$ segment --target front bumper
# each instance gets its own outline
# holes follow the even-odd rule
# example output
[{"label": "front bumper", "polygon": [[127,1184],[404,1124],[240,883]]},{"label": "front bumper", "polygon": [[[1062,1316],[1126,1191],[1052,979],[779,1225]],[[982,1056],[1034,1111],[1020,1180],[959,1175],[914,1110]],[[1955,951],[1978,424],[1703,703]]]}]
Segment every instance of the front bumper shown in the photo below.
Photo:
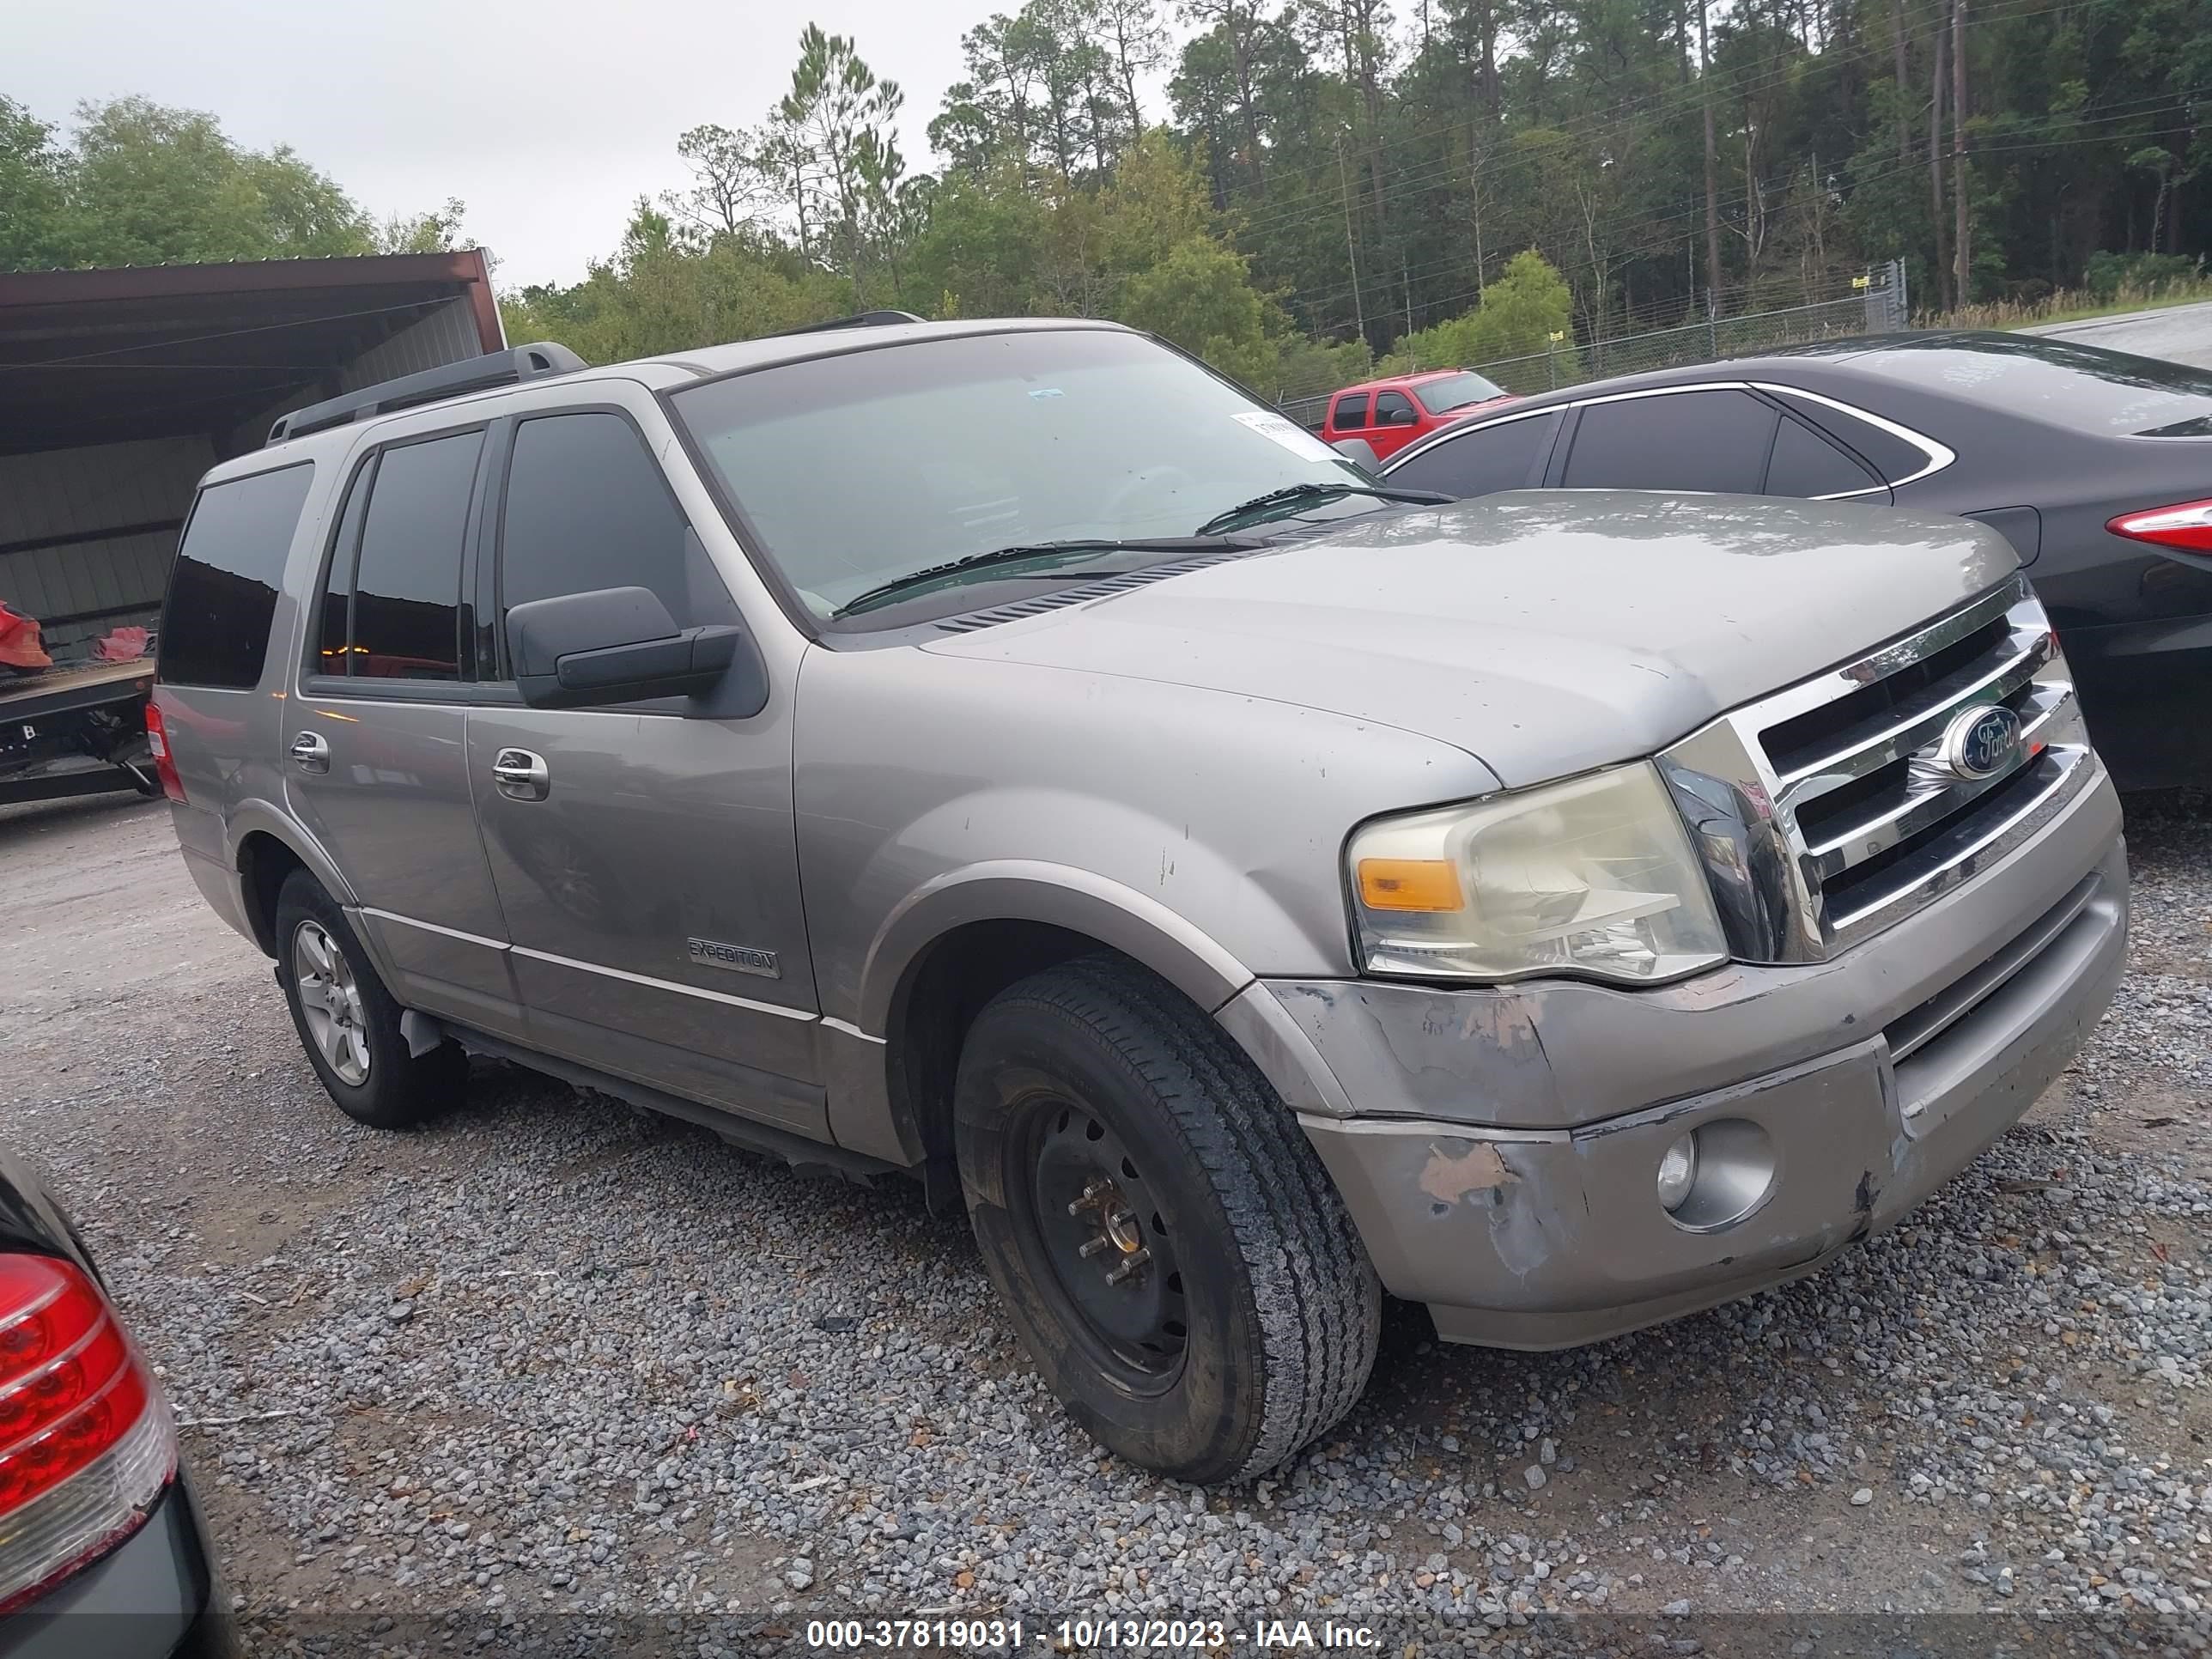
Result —
[{"label": "front bumper", "polygon": [[[2015,1121],[2071,1060],[2113,994],[2124,963],[2128,886],[2116,796],[2102,779],[2004,864],[1834,961],[1803,969],[1734,969],[1648,994],[1571,986],[1450,993],[1420,987],[1269,985],[1333,1074],[1352,1114],[1300,1115],[1351,1211],[1385,1285],[1396,1296],[1428,1304],[1445,1339],[1522,1349],[1573,1346],[1691,1312],[1808,1273],[1847,1244],[1893,1224]],[[1659,1206],[1655,1180],[1662,1152],[1683,1133],[1723,1121],[1747,1121],[1763,1131],[1772,1175],[1748,1213],[1707,1231],[1681,1226]]]}]

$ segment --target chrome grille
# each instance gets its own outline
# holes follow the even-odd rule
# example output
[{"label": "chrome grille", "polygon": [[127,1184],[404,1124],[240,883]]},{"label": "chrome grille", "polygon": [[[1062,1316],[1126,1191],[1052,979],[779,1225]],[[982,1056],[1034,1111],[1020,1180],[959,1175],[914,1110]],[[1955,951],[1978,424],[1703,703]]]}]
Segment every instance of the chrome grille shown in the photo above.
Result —
[{"label": "chrome grille", "polygon": [[[2070,678],[2044,609],[2021,577],[1911,634],[1715,721],[1660,757],[1660,766],[1695,837],[1738,959],[1781,963],[1820,960],[1917,910],[2026,840],[2094,775]],[[1947,752],[1947,737],[1966,712],[2001,705],[2018,718],[2021,740],[2006,764],[1978,777]]]}]

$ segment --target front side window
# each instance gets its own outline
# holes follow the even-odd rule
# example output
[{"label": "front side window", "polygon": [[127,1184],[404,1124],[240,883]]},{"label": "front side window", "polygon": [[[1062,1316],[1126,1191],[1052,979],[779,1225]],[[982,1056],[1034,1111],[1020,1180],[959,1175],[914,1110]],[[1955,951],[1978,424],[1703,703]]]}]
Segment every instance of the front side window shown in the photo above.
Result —
[{"label": "front side window", "polygon": [[470,501],[484,434],[474,431],[386,449],[380,455],[362,526],[351,608],[350,672],[356,677],[419,680],[459,679],[459,613],[461,562]]},{"label": "front side window", "polygon": [[582,411],[526,419],[517,427],[507,481],[501,540],[501,612],[538,599],[622,586],[644,586],[659,597],[679,628],[736,620],[731,604],[649,451],[629,422],[610,411]]},{"label": "front side window", "polygon": [[1363,429],[1366,427],[1369,394],[1358,393],[1340,397],[1334,406],[1333,423],[1335,428],[1346,430]]},{"label": "front side window", "polygon": [[1376,395],[1375,420],[1378,427],[1414,424],[1416,416],[1413,404],[1404,393],[1387,390]]},{"label": "front side window", "polygon": [[164,683],[242,689],[258,684],[285,565],[313,476],[313,464],[301,464],[214,484],[200,491],[173,565],[159,636],[158,673]]},{"label": "front side window", "polygon": [[[1307,520],[1376,512],[1382,503],[1349,492],[1372,481],[1317,438],[1182,356],[1134,334],[1103,330],[1048,329],[946,337],[844,353],[722,378],[673,393],[670,404],[740,516],[739,530],[818,617],[888,582],[975,555],[1050,542],[1188,538],[1215,517],[1273,490],[1308,485],[1296,510]],[[1067,569],[1130,568],[1129,560],[1172,556],[1158,550],[1075,550]]]},{"label": "front side window", "polygon": [[1469,370],[1418,385],[1419,399],[1431,413],[1441,414],[1504,397],[1504,391],[1484,377]]},{"label": "front side window", "polygon": [[1462,498],[1540,484],[1560,416],[1556,411],[1484,426],[1442,440],[1387,473],[1387,481],[1398,487],[1437,491]]},{"label": "front side window", "polygon": [[1780,414],[1774,407],[1741,390],[1710,390],[1625,398],[1589,404],[1582,411],[1562,481],[1568,487],[1761,494]]}]

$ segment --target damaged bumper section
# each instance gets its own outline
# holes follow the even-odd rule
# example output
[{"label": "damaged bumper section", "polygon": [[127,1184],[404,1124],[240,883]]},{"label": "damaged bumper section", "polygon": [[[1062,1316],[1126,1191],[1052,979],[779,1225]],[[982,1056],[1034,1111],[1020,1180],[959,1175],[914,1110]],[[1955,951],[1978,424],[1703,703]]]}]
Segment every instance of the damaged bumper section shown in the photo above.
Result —
[{"label": "damaged bumper section", "polygon": [[1850,1243],[1889,1227],[1996,1140],[2071,1060],[2116,989],[2125,948],[2128,890],[2117,799],[2102,779],[2027,846],[1950,896],[1832,961],[1805,967],[1729,969],[1648,993],[1559,982],[1459,991],[1371,982],[1268,982],[1351,1109],[1300,1113],[1391,1293],[1427,1304],[1446,1340],[1534,1350],[1592,1342],[1769,1287],[1814,1269]]}]

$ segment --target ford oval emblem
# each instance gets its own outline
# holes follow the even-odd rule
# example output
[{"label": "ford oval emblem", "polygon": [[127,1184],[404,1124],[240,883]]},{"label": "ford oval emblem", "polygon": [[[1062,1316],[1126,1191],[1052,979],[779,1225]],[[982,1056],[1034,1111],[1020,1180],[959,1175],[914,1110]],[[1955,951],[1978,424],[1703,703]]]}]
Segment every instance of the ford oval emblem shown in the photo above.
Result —
[{"label": "ford oval emblem", "polygon": [[2022,727],[2017,714],[2002,705],[1984,705],[1962,711],[1946,726],[1937,750],[1942,765],[1960,778],[1978,781],[1995,776],[2015,765],[2021,748]]}]

